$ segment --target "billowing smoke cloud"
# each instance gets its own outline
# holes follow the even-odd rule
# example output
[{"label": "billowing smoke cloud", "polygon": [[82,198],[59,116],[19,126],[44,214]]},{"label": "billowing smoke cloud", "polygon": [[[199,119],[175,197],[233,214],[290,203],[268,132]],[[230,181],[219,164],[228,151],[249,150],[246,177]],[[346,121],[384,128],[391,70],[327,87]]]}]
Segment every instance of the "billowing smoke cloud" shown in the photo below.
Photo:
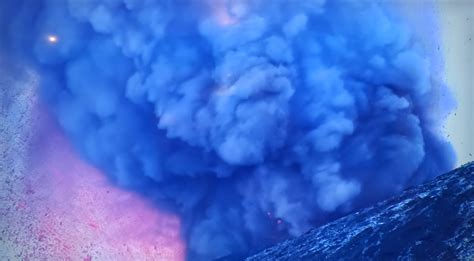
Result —
[{"label": "billowing smoke cloud", "polygon": [[160,206],[181,215],[184,225],[183,236],[187,239],[190,259],[206,259],[251,251],[286,237],[299,235],[309,228],[393,194],[407,186],[421,182],[450,168],[453,163],[452,149],[437,133],[444,115],[433,115],[446,90],[431,68],[430,60],[394,11],[378,1],[270,0],[49,0],[4,1],[0,5],[3,49],[34,64],[42,76],[43,96],[56,115],[61,125],[84,157],[104,170],[119,185],[146,194]]}]

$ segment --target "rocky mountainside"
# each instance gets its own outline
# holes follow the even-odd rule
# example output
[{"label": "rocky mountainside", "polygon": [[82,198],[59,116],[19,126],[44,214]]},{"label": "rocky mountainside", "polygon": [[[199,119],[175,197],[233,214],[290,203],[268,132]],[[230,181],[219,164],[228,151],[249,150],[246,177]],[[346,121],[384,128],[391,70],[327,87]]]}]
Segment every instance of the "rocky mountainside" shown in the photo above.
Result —
[{"label": "rocky mountainside", "polygon": [[474,161],[459,168],[441,176],[427,183],[407,190],[398,196],[361,211],[342,218],[321,227],[311,230],[299,237],[281,243],[246,259],[250,261],[261,260],[417,260],[474,260]]}]

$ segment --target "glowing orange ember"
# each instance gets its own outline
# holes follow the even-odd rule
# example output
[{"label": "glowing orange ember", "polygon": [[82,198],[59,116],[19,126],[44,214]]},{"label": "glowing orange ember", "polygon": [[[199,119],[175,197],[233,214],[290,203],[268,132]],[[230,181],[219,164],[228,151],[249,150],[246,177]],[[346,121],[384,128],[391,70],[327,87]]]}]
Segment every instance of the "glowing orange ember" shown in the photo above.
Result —
[{"label": "glowing orange ember", "polygon": [[49,41],[47,42],[53,43],[57,43],[58,41],[58,37],[54,35],[48,35],[47,40]]}]

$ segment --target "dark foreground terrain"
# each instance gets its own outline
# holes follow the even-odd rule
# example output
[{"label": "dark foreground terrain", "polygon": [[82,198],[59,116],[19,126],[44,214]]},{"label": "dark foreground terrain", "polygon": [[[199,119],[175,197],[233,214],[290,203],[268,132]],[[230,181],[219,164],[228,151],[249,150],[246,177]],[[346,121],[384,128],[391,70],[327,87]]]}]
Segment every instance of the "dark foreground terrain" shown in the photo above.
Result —
[{"label": "dark foreground terrain", "polygon": [[283,242],[246,259],[249,260],[398,260],[474,260],[474,161],[459,168],[441,176],[427,183],[407,190],[399,196],[380,203],[372,207],[350,215],[318,228],[311,230],[297,238]]}]

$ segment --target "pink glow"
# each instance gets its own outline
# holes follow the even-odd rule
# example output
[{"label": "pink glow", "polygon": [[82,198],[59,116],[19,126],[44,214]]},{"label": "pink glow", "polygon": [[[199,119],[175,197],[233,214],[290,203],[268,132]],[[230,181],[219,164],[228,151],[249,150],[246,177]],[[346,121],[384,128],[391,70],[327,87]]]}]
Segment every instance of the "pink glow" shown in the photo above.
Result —
[{"label": "pink glow", "polygon": [[30,208],[36,220],[31,228],[35,253],[28,256],[34,259],[38,258],[70,260],[184,260],[184,245],[180,237],[180,222],[176,216],[159,211],[142,197],[134,193],[122,190],[112,185],[100,171],[82,161],[74,151],[68,141],[51,120],[41,120],[42,130],[39,131],[32,155],[33,159],[25,188],[25,201],[19,201],[17,208]]},{"label": "pink glow", "polygon": [[212,2],[211,0],[212,5],[212,9],[214,14],[214,16],[218,23],[222,26],[229,26],[238,23],[238,19],[233,16],[229,13],[228,7],[226,5],[223,1],[216,1]]}]

